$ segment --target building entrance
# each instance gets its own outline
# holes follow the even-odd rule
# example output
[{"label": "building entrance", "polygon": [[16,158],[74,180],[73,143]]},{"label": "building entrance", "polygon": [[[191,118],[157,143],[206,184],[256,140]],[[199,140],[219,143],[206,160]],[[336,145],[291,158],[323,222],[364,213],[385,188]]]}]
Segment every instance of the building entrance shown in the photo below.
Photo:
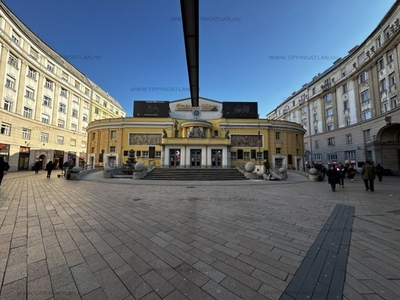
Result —
[{"label": "building entrance", "polygon": [[191,149],[190,151],[190,155],[191,167],[201,167],[201,154],[202,150],[200,149]]},{"label": "building entrance", "polygon": [[179,167],[180,165],[180,149],[170,149],[170,167]]},{"label": "building entrance", "polygon": [[212,149],[211,153],[212,157],[212,167],[218,167],[218,168],[222,167],[222,149]]}]

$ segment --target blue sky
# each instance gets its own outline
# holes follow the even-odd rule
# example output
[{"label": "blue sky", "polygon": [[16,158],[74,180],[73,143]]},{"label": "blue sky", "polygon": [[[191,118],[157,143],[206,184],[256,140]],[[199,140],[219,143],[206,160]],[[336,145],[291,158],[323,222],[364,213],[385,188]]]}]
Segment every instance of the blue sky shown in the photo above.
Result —
[{"label": "blue sky", "polygon": [[[304,84],[329,67],[337,58],[345,56],[350,49],[364,41],[396,1],[392,0],[369,1],[360,0],[201,0],[200,5],[200,96],[219,101],[254,101],[259,103],[259,115],[263,117]],[[111,1],[83,0],[56,1],[52,0],[3,0],[10,9],[32,30],[44,41],[119,102],[127,112],[127,116],[133,116],[133,100],[175,100],[190,97],[179,0],[115,0]],[[287,59],[274,59],[274,57],[284,57]]]}]

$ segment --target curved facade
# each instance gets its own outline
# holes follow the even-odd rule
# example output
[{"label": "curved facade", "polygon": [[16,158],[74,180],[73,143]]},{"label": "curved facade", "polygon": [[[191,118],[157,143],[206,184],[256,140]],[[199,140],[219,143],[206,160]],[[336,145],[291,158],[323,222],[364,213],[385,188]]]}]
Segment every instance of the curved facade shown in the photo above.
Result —
[{"label": "curved facade", "polygon": [[28,170],[36,161],[40,161],[43,169],[48,161],[52,160],[57,167],[61,167],[66,160],[72,160],[77,165],[83,165],[86,160],[86,152],[87,144],[86,127],[90,121],[102,118],[125,116],[125,112],[118,102],[91,81],[87,77],[67,61],[68,57],[63,57],[52,49],[28,28],[0,0],[0,84],[0,106],[0,154],[11,166],[11,171]]},{"label": "curved facade", "polygon": [[305,151],[304,156],[307,163],[315,162],[325,164],[330,164],[338,162],[346,162],[361,167],[367,160],[371,160],[382,165],[396,174],[400,174],[400,112],[398,83],[400,74],[400,51],[398,45],[400,41],[400,1],[396,2],[375,29],[362,44],[355,47],[349,51],[348,55],[335,61],[331,67],[313,78],[311,82],[304,84],[299,90],[295,92],[273,111],[266,118],[291,121],[301,124],[306,131],[305,138]]},{"label": "curved facade", "polygon": [[258,165],[268,159],[273,167],[283,167],[302,170],[304,149],[303,140],[304,130],[301,125],[291,122],[275,120],[243,118],[239,119],[229,118],[222,118],[222,102],[200,98],[200,107],[191,107],[190,99],[179,100],[169,103],[169,117],[141,117],[121,118],[93,121],[88,125],[88,145],[89,167],[108,166],[115,166],[123,164],[127,158],[129,149],[135,150],[137,161],[144,162],[147,166],[189,168],[226,168],[239,166],[251,161]]}]

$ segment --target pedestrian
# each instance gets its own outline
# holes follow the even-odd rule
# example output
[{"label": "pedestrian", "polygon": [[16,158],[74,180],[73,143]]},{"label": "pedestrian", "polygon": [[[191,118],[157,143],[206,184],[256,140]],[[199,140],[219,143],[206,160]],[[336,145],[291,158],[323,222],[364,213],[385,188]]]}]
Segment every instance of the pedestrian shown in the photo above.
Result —
[{"label": "pedestrian", "polygon": [[69,164],[67,160],[66,163],[65,161],[63,165],[64,177],[66,177],[67,171],[69,167]]},{"label": "pedestrian", "polygon": [[337,172],[338,170],[340,182],[339,183],[342,188],[344,188],[344,180],[347,172],[347,168],[341,163],[339,163],[337,167]]},{"label": "pedestrian", "polygon": [[269,174],[270,166],[270,164],[268,160],[267,159],[264,163],[264,168],[265,166],[264,172],[265,174]]},{"label": "pedestrian", "polygon": [[333,164],[329,167],[331,168],[326,172],[326,174],[328,178],[328,184],[332,185],[331,186],[332,191],[335,192],[336,188],[336,184],[340,182],[339,173]]},{"label": "pedestrian", "polygon": [[323,164],[322,169],[323,170],[321,170],[323,174],[322,181],[324,181],[325,175],[326,177],[327,169]]},{"label": "pedestrian", "polygon": [[383,171],[384,173],[384,168],[378,163],[376,167],[376,174],[378,177],[380,183],[382,181]]},{"label": "pedestrian", "polygon": [[347,173],[348,173],[347,177],[353,181],[356,173],[356,171],[353,166],[354,165],[350,165]]},{"label": "pedestrian", "polygon": [[10,167],[8,163],[4,160],[4,157],[0,157],[0,186],[1,188],[1,183],[5,174],[6,174]]},{"label": "pedestrian", "polygon": [[46,168],[47,174],[47,178],[50,178],[52,170],[53,170],[54,166],[52,161],[51,160],[47,163]]},{"label": "pedestrian", "polygon": [[38,174],[41,167],[41,165],[40,161],[36,161],[34,167],[35,174]]},{"label": "pedestrian", "polygon": [[362,166],[361,172],[362,178],[364,182],[366,189],[366,191],[370,190],[372,193],[374,190],[374,181],[376,173],[375,172],[375,168],[371,162],[369,161],[367,161],[365,165]]}]

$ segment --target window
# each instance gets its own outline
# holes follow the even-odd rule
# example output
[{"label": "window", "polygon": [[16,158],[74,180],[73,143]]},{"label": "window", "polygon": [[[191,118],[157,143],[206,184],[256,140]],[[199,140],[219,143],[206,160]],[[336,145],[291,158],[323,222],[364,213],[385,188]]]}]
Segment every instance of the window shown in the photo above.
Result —
[{"label": "window", "polygon": [[337,154],[335,153],[328,153],[327,156],[328,160],[337,160]]},{"label": "window", "polygon": [[316,154],[314,154],[314,160],[317,161],[322,161],[322,154],[318,153]]},{"label": "window", "polygon": [[110,105],[110,110],[112,113],[114,109],[113,105]]},{"label": "window", "polygon": [[386,42],[390,37],[390,33],[389,26],[384,30],[384,34],[385,40]]},{"label": "window", "polygon": [[48,143],[48,139],[49,135],[47,133],[43,133],[43,131],[40,135],[40,142],[44,143]]},{"label": "window", "polygon": [[348,92],[348,84],[346,83],[342,85],[342,93],[344,94]]},{"label": "window", "polygon": [[96,134],[94,131],[92,134],[92,141],[94,141],[96,136]]},{"label": "window", "polygon": [[53,88],[53,82],[50,80],[46,78],[45,81],[45,87],[52,90]]},{"label": "window", "polygon": [[158,159],[161,158],[161,151],[157,151],[156,150],[155,155],[156,160],[158,157]]},{"label": "window", "polygon": [[62,71],[61,77],[62,79],[63,80],[67,82],[68,82],[69,76],[66,72]]},{"label": "window", "polygon": [[346,134],[346,144],[351,144],[352,142],[352,135],[350,134]]},{"label": "window", "polygon": [[67,98],[67,90],[63,88],[61,88],[60,96],[61,95],[63,97]]},{"label": "window", "polygon": [[91,91],[87,88],[85,88],[85,95],[89,96],[90,92]]},{"label": "window", "polygon": [[345,156],[345,158],[346,160],[351,159],[355,159],[356,157],[356,151],[354,150],[349,150],[351,151],[346,151],[344,152]]},{"label": "window", "polygon": [[329,93],[325,95],[324,98],[326,102],[330,102],[332,99],[332,93]]},{"label": "window", "polygon": [[313,120],[314,122],[318,121],[318,117],[317,113],[314,113],[313,116]]},{"label": "window", "polygon": [[34,60],[38,60],[39,53],[38,55],[38,53],[35,49],[31,48],[30,49],[30,54],[29,52],[30,57],[34,59]]},{"label": "window", "polygon": [[346,117],[345,120],[345,125],[347,126],[351,125],[350,117]]},{"label": "window", "polygon": [[99,108],[97,107],[95,107],[94,112],[95,114],[99,114]]},{"label": "window", "polygon": [[280,154],[281,152],[281,148],[276,148],[276,152],[275,150],[276,154]]},{"label": "window", "polygon": [[84,109],[88,109],[89,107],[89,103],[85,101],[83,103],[83,107]]},{"label": "window", "polygon": [[343,102],[343,104],[344,110],[348,110],[349,108],[349,101],[347,100]]},{"label": "window", "polygon": [[359,75],[359,83],[366,83],[368,80],[368,71],[367,71],[363,72],[363,73]]},{"label": "window", "polygon": [[13,67],[18,68],[18,61],[16,57],[14,55],[10,53],[9,55],[8,64],[12,65]]},{"label": "window", "polygon": [[110,146],[110,152],[115,152],[115,146]]},{"label": "window", "polygon": [[346,67],[342,68],[341,72],[341,76],[342,78],[346,76],[346,68],[344,68]]},{"label": "window", "polygon": [[49,62],[47,64],[47,70],[51,71],[50,72],[54,73],[55,69],[54,64],[53,64]]},{"label": "window", "polygon": [[74,103],[79,104],[80,103],[80,99],[77,95],[73,95],[73,102],[76,102]]},{"label": "window", "polygon": [[14,90],[15,86],[15,79],[9,76],[7,76],[6,81],[5,87],[9,88],[10,89]]},{"label": "window", "polygon": [[115,130],[111,130],[110,134],[110,138],[111,140],[116,139],[116,131]]},{"label": "window", "polygon": [[36,74],[37,74],[35,70],[30,67],[29,67],[27,75],[29,78],[36,79]]},{"label": "window", "polygon": [[77,125],[75,124],[71,124],[71,131],[76,132],[77,130]]},{"label": "window", "polygon": [[275,138],[276,140],[280,140],[280,132],[276,132],[275,134]]},{"label": "window", "polygon": [[388,112],[389,108],[389,106],[387,102],[386,102],[382,104],[382,112],[384,113]]},{"label": "window", "polygon": [[333,116],[333,108],[329,108],[327,109],[326,110],[326,116],[328,117],[329,116]]},{"label": "window", "polygon": [[3,106],[4,110],[9,111],[13,110],[12,109],[12,104],[14,103],[10,100],[6,99],[4,100],[4,104]]},{"label": "window", "polygon": [[29,98],[30,99],[34,99],[34,90],[28,87],[26,87],[25,97]]},{"label": "window", "polygon": [[378,71],[382,70],[383,68],[384,70],[384,66],[385,67],[383,58],[382,58],[378,61],[377,66],[378,64]]},{"label": "window", "polygon": [[369,141],[371,138],[370,130],[368,129],[369,130],[364,130],[364,139],[367,141]]},{"label": "window", "polygon": [[305,106],[304,105],[301,109],[301,113],[304,114],[308,113],[307,112],[307,107]]},{"label": "window", "polygon": [[389,77],[389,86],[391,87],[395,85],[396,83],[396,79],[395,74],[394,72],[390,74]]},{"label": "window", "polygon": [[29,107],[24,107],[23,116],[26,118],[32,118],[32,109],[28,108]]},{"label": "window", "polygon": [[315,147],[316,149],[319,148],[319,140],[315,140]]},{"label": "window", "polygon": [[50,116],[43,114],[42,114],[41,118],[41,122],[47,124],[49,124],[50,120]]},{"label": "window", "polygon": [[327,142],[328,146],[334,146],[335,144],[335,138],[333,137],[331,137],[327,139]]},{"label": "window", "polygon": [[0,134],[9,136],[11,133],[11,125],[7,123],[2,123],[1,125]]},{"label": "window", "polygon": [[74,85],[76,89],[80,89],[80,83],[77,81],[76,80]]},{"label": "window", "polygon": [[380,92],[383,92],[387,90],[387,83],[386,78],[385,78],[381,80],[379,84],[380,90]]},{"label": "window", "polygon": [[397,97],[396,97],[392,99],[391,98],[392,104],[392,109],[399,107],[398,106]]},{"label": "window", "polygon": [[73,109],[72,112],[72,117],[73,117],[77,118],[78,116],[78,110],[77,109]]},{"label": "window", "polygon": [[263,159],[263,152],[257,152],[257,160],[259,160]]},{"label": "window", "polygon": [[85,114],[83,114],[83,119],[81,119],[85,122],[88,122],[88,116]]},{"label": "window", "polygon": [[382,36],[378,36],[376,40],[376,46],[378,49],[382,46],[381,37]]},{"label": "window", "polygon": [[117,109],[116,111],[116,115],[119,115],[119,111]]},{"label": "window", "polygon": [[312,90],[312,95],[315,95],[316,93],[316,87],[313,87]]},{"label": "window", "polygon": [[369,101],[370,97],[370,94],[368,89],[367,91],[366,91],[362,93],[361,93],[360,97],[361,95],[361,102],[364,102]]},{"label": "window", "polygon": [[30,140],[31,134],[31,130],[27,128],[23,128],[22,131],[22,138],[28,140]]},{"label": "window", "polygon": [[393,51],[389,51],[387,54],[387,62],[388,64],[392,62],[393,60]]},{"label": "window", "polygon": [[237,159],[237,153],[235,152],[231,152],[231,159]]},{"label": "window", "polygon": [[331,131],[334,130],[334,124],[333,123],[329,123],[328,125],[327,123],[327,131]]},{"label": "window", "polygon": [[303,127],[307,127],[307,118],[303,118],[302,121],[302,123]]},{"label": "window", "polygon": [[59,112],[64,113],[66,113],[66,105],[63,103],[59,103]]},{"label": "window", "polygon": [[98,104],[100,101],[100,97],[97,95],[96,94],[95,100]]},{"label": "window", "polygon": [[46,96],[43,97],[43,103],[41,103],[45,106],[51,107],[51,98]]},{"label": "window", "polygon": [[55,142],[59,145],[63,145],[64,143],[64,137],[60,136],[57,136],[57,141]]},{"label": "window", "polygon": [[76,146],[76,139],[71,138],[70,142],[70,146]]},{"label": "window", "polygon": [[249,160],[250,158],[250,153],[248,152],[244,152],[243,155],[243,159],[245,160]]},{"label": "window", "polygon": [[149,158],[149,151],[142,151],[142,158]]},{"label": "window", "polygon": [[65,122],[66,121],[62,120],[59,119],[57,124],[58,126],[58,128],[64,128],[65,126]]},{"label": "window", "polygon": [[107,108],[107,103],[104,99],[103,104],[103,106]]},{"label": "window", "polygon": [[371,111],[369,110],[367,110],[363,112],[363,120],[367,120],[371,118]]}]

